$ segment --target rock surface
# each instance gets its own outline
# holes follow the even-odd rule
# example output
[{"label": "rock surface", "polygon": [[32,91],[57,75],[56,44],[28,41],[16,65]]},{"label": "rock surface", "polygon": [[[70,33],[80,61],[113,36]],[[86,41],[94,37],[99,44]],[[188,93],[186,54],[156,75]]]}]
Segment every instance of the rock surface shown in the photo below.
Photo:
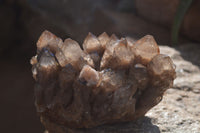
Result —
[{"label": "rock surface", "polygon": [[35,103],[42,122],[46,128],[51,133],[59,133],[54,126],[59,125],[67,129],[63,131],[71,130],[74,131],[79,128],[90,128],[105,124],[130,121],[135,120],[145,115],[146,112],[161,101],[164,92],[173,85],[173,81],[176,76],[175,71],[175,67],[170,57],[159,53],[159,48],[153,37],[148,35],[135,42],[127,41],[126,38],[117,39],[113,40],[113,36],[109,39],[104,35],[107,42],[105,48],[101,44],[97,37],[90,33],[89,33],[83,43],[83,51],[77,42],[67,38],[64,43],[57,37],[48,31],[44,31],[39,39],[37,46],[38,54],[31,59],[31,62],[33,66],[33,76],[36,81],[35,93],[36,99]]}]

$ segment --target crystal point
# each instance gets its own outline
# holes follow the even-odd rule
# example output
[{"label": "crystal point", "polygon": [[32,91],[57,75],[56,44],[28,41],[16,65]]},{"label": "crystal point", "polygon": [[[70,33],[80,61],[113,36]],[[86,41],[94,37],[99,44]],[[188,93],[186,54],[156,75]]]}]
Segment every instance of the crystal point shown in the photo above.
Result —
[{"label": "crystal point", "polygon": [[91,33],[89,33],[87,37],[85,39],[83,44],[83,48],[85,52],[89,53],[96,52],[100,52],[102,49],[102,47],[97,37]]},{"label": "crystal point", "polygon": [[106,32],[103,32],[102,34],[98,36],[98,39],[101,44],[101,45],[103,48],[104,49],[105,49],[108,42],[109,42],[110,38]]},{"label": "crystal point", "polygon": [[159,54],[159,48],[154,38],[152,37],[154,36],[148,35],[145,36],[139,40],[135,42],[133,50],[134,53],[137,61],[139,63],[146,65],[149,63],[152,58],[158,54]]},{"label": "crystal point", "polygon": [[45,30],[40,37],[37,43],[37,49],[39,50],[43,50],[41,49],[48,46],[49,48],[50,46],[51,51],[54,52],[56,51],[57,47],[60,47],[63,43],[62,39],[61,39],[57,37],[53,34],[50,32],[46,30]]}]

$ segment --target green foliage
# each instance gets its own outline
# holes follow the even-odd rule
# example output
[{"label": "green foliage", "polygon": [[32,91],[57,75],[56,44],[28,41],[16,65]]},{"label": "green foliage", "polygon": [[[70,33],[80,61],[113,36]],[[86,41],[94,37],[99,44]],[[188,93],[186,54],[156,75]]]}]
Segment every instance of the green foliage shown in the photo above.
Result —
[{"label": "green foliage", "polygon": [[172,44],[174,45],[178,44],[178,38],[180,27],[181,25],[185,14],[193,1],[194,0],[180,0],[180,3],[177,9],[175,19],[174,17],[174,21],[172,29]]}]

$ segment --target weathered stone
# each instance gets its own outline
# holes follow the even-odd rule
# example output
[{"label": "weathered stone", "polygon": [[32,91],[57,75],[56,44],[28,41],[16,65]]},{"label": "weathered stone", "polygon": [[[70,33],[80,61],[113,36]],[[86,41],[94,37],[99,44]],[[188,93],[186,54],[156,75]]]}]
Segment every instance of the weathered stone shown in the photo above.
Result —
[{"label": "weathered stone", "polygon": [[[57,46],[55,56],[48,46],[43,47],[41,51],[31,60],[33,67],[33,74],[37,83],[35,90],[37,110],[45,127],[51,133],[60,131],[53,131],[51,126],[59,125],[68,128],[62,132],[64,132],[70,129],[73,131],[78,128],[89,128],[108,123],[122,122],[134,120],[144,115],[147,111],[160,102],[162,98],[164,91],[172,85],[175,77],[175,68],[171,59],[167,56],[159,54],[159,49],[154,39],[150,36],[146,36],[135,43],[130,40],[127,42],[126,38],[117,39],[116,35],[112,35],[109,39],[105,32],[101,36],[101,42],[93,35],[90,32],[83,43],[84,53],[76,41],[67,38],[61,46]],[[103,43],[106,44],[105,49],[101,47]]]}]

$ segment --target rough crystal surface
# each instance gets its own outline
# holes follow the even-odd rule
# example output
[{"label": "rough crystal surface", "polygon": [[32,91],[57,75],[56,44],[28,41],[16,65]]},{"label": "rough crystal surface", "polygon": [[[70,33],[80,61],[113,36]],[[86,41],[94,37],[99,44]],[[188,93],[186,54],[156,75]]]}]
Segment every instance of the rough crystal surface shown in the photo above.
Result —
[{"label": "rough crystal surface", "polygon": [[[49,32],[45,31],[41,36],[37,44],[38,54],[31,59],[31,63],[33,66],[33,76],[36,81],[35,95],[36,99],[36,107],[42,122],[50,133],[52,128],[52,124],[58,125],[74,129],[75,128],[88,128],[109,123],[121,122],[134,120],[142,116],[144,116],[147,111],[160,102],[161,99],[165,90],[173,85],[173,81],[175,78],[175,67],[170,57],[159,53],[159,48],[152,36],[148,35],[137,41],[136,42],[127,38],[121,38],[120,40],[113,34],[110,38],[105,32],[98,37],[97,37],[89,33],[83,44],[83,51],[77,42],[71,39],[66,39],[63,44],[62,41],[55,41],[56,36]],[[55,45],[49,45],[51,41]]]}]

